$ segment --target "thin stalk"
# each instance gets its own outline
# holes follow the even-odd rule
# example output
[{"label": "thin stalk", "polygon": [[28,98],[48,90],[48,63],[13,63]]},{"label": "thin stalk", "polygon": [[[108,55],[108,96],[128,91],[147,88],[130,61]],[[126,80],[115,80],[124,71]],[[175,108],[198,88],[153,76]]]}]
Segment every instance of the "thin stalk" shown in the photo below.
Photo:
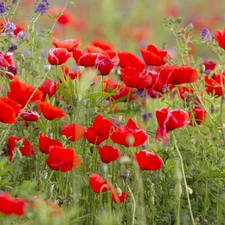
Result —
[{"label": "thin stalk", "polygon": [[184,181],[184,182],[186,193],[189,209],[189,211],[191,219],[193,225],[195,225],[194,217],[193,216],[191,204],[189,194],[188,187],[187,183],[186,178],[184,167],[183,159],[179,149],[177,145],[177,141],[173,132],[172,133],[172,134],[174,142],[175,148],[177,152],[180,159],[181,168],[182,174]]},{"label": "thin stalk", "polygon": [[133,193],[128,184],[127,185],[128,189],[131,195],[131,196],[133,203],[133,208],[132,217],[132,221],[131,225],[134,225],[135,224],[135,220],[136,208],[136,203]]}]

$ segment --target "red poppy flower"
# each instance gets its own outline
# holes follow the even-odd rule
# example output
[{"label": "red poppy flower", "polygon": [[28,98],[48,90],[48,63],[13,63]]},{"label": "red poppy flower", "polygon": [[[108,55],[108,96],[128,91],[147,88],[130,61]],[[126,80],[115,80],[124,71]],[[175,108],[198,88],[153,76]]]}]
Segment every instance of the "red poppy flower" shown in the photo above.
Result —
[{"label": "red poppy flower", "polygon": [[83,138],[84,136],[84,134],[85,130],[83,126],[79,124],[67,124],[63,126],[61,130],[61,134],[65,136],[70,140],[74,142],[79,140]]},{"label": "red poppy flower", "polygon": [[221,30],[216,30],[215,35],[214,33],[214,37],[220,47],[225,50],[225,27],[223,31]]},{"label": "red poppy flower", "polygon": [[5,97],[0,97],[0,107],[1,111],[0,116],[0,122],[8,124],[12,124],[16,122],[16,120],[17,116],[21,109],[19,105],[17,105],[17,103],[10,99]]},{"label": "red poppy flower", "polygon": [[100,155],[100,158],[103,163],[109,163],[118,159],[120,155],[120,153],[119,149],[115,148],[111,146],[106,145],[102,147],[98,146],[98,151]]},{"label": "red poppy flower", "polygon": [[40,131],[38,138],[39,138],[38,141],[39,148],[41,152],[45,154],[49,154],[49,150],[51,146],[57,146],[62,147],[62,143],[61,142],[54,139],[52,139],[47,136],[44,136]]},{"label": "red poppy flower", "polygon": [[189,125],[194,125],[192,120],[193,120],[198,124],[200,124],[205,121],[207,113],[205,110],[199,107],[194,107],[192,111],[190,112],[189,113],[189,117],[193,119],[191,120],[190,121]]},{"label": "red poppy flower", "polygon": [[96,60],[99,54],[106,55],[108,55],[102,49],[97,47],[88,45],[88,46],[85,47],[84,52],[83,54],[80,50],[76,49],[73,50],[73,57],[75,60],[76,61],[77,65],[86,67],[90,67],[95,66]]},{"label": "red poppy flower", "polygon": [[40,117],[40,115],[36,112],[30,110],[27,110],[23,111],[20,115],[24,120],[29,121],[37,121]]},{"label": "red poppy flower", "polygon": [[49,147],[49,154],[47,159],[46,162],[51,169],[56,170],[63,172],[67,172],[73,170],[71,169],[76,168],[80,167],[82,160],[82,159],[78,157],[73,149],[69,148],[65,148],[58,146],[54,145]]},{"label": "red poppy flower", "polygon": [[38,89],[36,89],[25,82],[21,82],[18,78],[15,77],[14,79],[10,81],[10,90],[12,91],[7,93],[9,98],[20,104],[22,108],[28,103],[32,103],[40,101],[42,98],[42,92]]},{"label": "red poppy flower", "polygon": [[150,76],[149,75],[147,71],[143,71],[141,74],[137,69],[131,67],[127,67],[123,69],[121,69],[121,75],[122,79],[128,88],[129,87],[141,89],[147,88],[147,87],[151,85],[152,81],[152,77]]},{"label": "red poppy flower", "polygon": [[204,76],[204,78],[206,90],[207,93],[213,94],[217,97],[218,97],[222,96],[223,92],[223,87],[225,80],[225,72],[224,72],[220,74],[212,74],[214,75],[210,78],[209,76]]},{"label": "red poppy flower", "polygon": [[49,79],[45,79],[41,85],[40,87],[39,85],[39,89],[43,94],[42,101],[45,101],[46,97],[47,94],[50,99],[54,94],[55,94],[58,89],[58,86],[55,80]]},{"label": "red poppy flower", "polygon": [[121,84],[111,83],[107,80],[103,82],[106,84],[106,85],[104,89],[104,92],[109,93],[116,91],[116,93],[108,98],[108,100],[110,100],[114,101],[119,99],[122,98],[127,97],[122,101],[127,102],[125,101],[134,99],[135,95],[134,93],[134,89],[126,86],[125,84]]},{"label": "red poppy flower", "polygon": [[66,116],[66,113],[61,109],[57,107],[54,107],[50,104],[46,102],[39,102],[38,107],[38,109],[43,115],[47,120],[53,120],[57,118],[62,118]]},{"label": "red poppy flower", "polygon": [[115,130],[110,137],[113,142],[127,147],[136,147],[141,145],[145,143],[148,137],[147,133],[143,130],[137,127],[137,126],[133,120],[132,119],[128,119],[128,121],[126,125],[124,126],[119,126],[115,128]]},{"label": "red poppy flower", "polygon": [[61,42],[56,39],[57,38],[51,38],[53,39],[52,44],[57,48],[66,48],[69,52],[73,52],[71,51],[75,48],[78,48],[80,45],[80,40],[78,39],[69,40],[65,40]]},{"label": "red poppy flower", "polygon": [[159,75],[159,79],[162,83],[163,84],[167,85],[172,84],[179,84],[188,83],[192,83],[198,80],[198,75],[197,70],[188,66],[181,66],[181,67],[170,65],[172,66],[166,66],[161,70]]},{"label": "red poppy flower", "polygon": [[113,202],[118,203],[122,203],[127,199],[129,198],[129,194],[126,193],[126,192],[119,190],[115,189],[112,191],[111,198],[113,201]]},{"label": "red poppy flower", "polygon": [[113,48],[112,44],[110,43],[104,42],[106,41],[98,40],[92,40],[91,44],[90,45],[100,48],[104,51],[108,50],[112,50]]},{"label": "red poppy flower", "polygon": [[12,57],[12,54],[10,53],[6,53],[6,54],[0,51],[0,66],[5,67],[15,67],[15,63]]},{"label": "red poppy flower", "polygon": [[148,150],[142,150],[138,152],[134,152],[135,158],[140,168],[143,170],[153,171],[158,170],[161,168],[163,163],[161,158],[153,152]]},{"label": "red poppy flower", "polygon": [[111,130],[113,127],[113,123],[110,121],[104,118],[100,115],[98,115],[95,119],[93,123],[93,126],[89,127],[85,132],[85,136],[89,143],[90,143],[98,145],[108,138]]},{"label": "red poppy flower", "polygon": [[131,53],[127,52],[119,52],[118,54],[119,60],[120,58],[119,65],[122,68],[131,67],[136,69],[137,71],[142,72],[144,70],[145,66],[143,62],[141,60]]},{"label": "red poppy flower", "polygon": [[157,120],[158,122],[158,127],[156,133],[156,140],[157,140],[161,137],[163,137],[163,141],[166,142],[168,141],[168,137],[167,133],[172,130],[179,128],[189,123],[189,114],[186,112],[182,110],[178,109],[174,110],[170,110],[167,108],[160,108],[162,109],[158,109],[155,111]]},{"label": "red poppy flower", "polygon": [[25,213],[26,206],[26,202],[24,200],[17,198],[11,198],[9,194],[6,192],[4,192],[0,194],[0,212],[6,215],[10,215],[14,214],[19,216],[23,216]]},{"label": "red poppy flower", "polygon": [[205,66],[205,71],[210,70],[214,70],[216,66],[216,63],[213,61],[209,61],[205,60],[201,63]]},{"label": "red poppy flower", "polygon": [[35,150],[33,146],[31,144],[26,138],[22,138],[13,136],[10,136],[7,141],[7,144],[9,152],[8,153],[10,161],[13,161],[14,156],[15,152],[15,151],[18,147],[17,146],[17,142],[21,140],[22,140],[20,147],[19,145],[19,150],[22,156],[33,156],[35,154]]},{"label": "red poppy flower", "polygon": [[95,66],[98,71],[98,74],[103,75],[108,75],[111,71],[113,69],[114,65],[117,65],[119,61],[119,59],[117,55],[112,59],[108,56],[106,56],[101,54],[100,53],[96,59]]},{"label": "red poppy flower", "polygon": [[7,78],[12,79],[15,77],[13,76],[17,74],[16,66],[11,53],[6,53],[6,54],[0,51],[0,69],[3,70],[2,68],[7,68],[7,71],[5,73],[1,72],[1,74],[6,76]]},{"label": "red poppy flower", "polygon": [[152,66],[161,66],[165,64],[171,57],[170,56],[167,52],[167,51],[160,50],[154,46],[152,45],[148,45],[147,49],[140,49],[142,56],[146,64]]},{"label": "red poppy flower", "polygon": [[68,10],[58,6],[54,6],[50,8],[49,14],[53,19],[54,17],[55,19],[55,15],[59,15],[56,17],[58,22],[58,23],[64,26],[71,25],[75,24],[74,23],[74,18],[72,13]]},{"label": "red poppy flower", "polygon": [[89,178],[89,182],[92,190],[96,193],[101,193],[111,190],[111,184],[104,180],[103,180],[101,176],[97,174],[90,174]]},{"label": "red poppy flower", "polygon": [[79,71],[70,71],[69,68],[70,67],[68,67],[63,64],[61,66],[62,72],[63,70],[65,80],[68,78],[66,77],[70,77],[71,80],[78,79],[82,78],[81,77],[81,72]]},{"label": "red poppy flower", "polygon": [[49,50],[48,57],[48,62],[52,65],[60,65],[66,62],[67,62],[68,59],[72,57],[72,54],[65,48],[53,48]]}]

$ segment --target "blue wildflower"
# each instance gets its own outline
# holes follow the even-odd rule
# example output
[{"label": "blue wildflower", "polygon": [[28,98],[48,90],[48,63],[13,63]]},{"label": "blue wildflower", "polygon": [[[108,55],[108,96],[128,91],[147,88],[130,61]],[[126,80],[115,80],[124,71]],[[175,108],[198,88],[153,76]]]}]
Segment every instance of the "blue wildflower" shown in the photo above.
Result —
[{"label": "blue wildflower", "polygon": [[49,7],[49,3],[48,0],[41,0],[43,1],[39,2],[37,6],[34,11],[36,12],[34,13],[41,13],[42,17],[45,13],[46,14],[47,11]]},{"label": "blue wildflower", "polygon": [[7,10],[4,2],[0,2],[0,15],[7,15]]},{"label": "blue wildflower", "polygon": [[208,41],[212,41],[213,39],[213,37],[208,29],[205,28],[201,30],[200,35],[201,42],[204,43]]},{"label": "blue wildflower", "polygon": [[5,24],[4,34],[7,36],[14,36],[14,31],[16,30],[16,26],[13,22],[9,22]]}]

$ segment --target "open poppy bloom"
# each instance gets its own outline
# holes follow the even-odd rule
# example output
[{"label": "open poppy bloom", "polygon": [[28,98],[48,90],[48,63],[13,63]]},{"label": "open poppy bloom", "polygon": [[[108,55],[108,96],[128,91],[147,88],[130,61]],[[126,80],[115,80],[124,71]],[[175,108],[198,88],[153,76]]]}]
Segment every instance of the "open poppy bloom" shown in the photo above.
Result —
[{"label": "open poppy bloom", "polygon": [[0,195],[0,211],[2,214],[9,215],[13,215],[23,216],[25,213],[26,206],[26,202],[24,200],[17,198],[11,198],[9,194],[6,192],[2,192]]},{"label": "open poppy bloom", "polygon": [[11,53],[4,53],[0,51],[0,69],[3,70],[2,68],[7,68],[7,71],[5,71],[5,75],[2,71],[0,74],[4,75],[10,79],[12,79],[15,77],[13,76],[17,74],[16,66]]},{"label": "open poppy bloom", "polygon": [[190,125],[195,125],[192,122],[193,119],[197,124],[200,124],[205,121],[207,113],[205,110],[199,107],[194,107],[192,111],[190,112],[189,113],[190,118],[191,118],[189,126]]},{"label": "open poppy bloom", "polygon": [[163,137],[163,141],[166,142],[168,141],[168,137],[167,133],[172,130],[176,129],[188,124],[189,122],[189,114],[186,112],[182,110],[178,109],[174,110],[170,110],[167,108],[160,108],[162,109],[158,109],[155,111],[157,120],[158,122],[158,127],[156,133],[156,140],[157,140],[162,137]]},{"label": "open poppy bloom", "polygon": [[40,151],[45,154],[49,154],[49,150],[51,146],[57,146],[62,147],[62,143],[60,141],[53,139],[52,139],[47,136],[44,136],[40,131],[38,138],[38,143]]},{"label": "open poppy bloom", "polygon": [[[33,146],[31,144],[26,138],[22,138],[13,136],[10,136],[7,141],[7,146],[9,151],[8,154],[10,161],[13,161],[14,156],[15,152],[16,149],[18,148],[22,156],[33,156],[35,154],[35,150]],[[21,141],[21,143],[18,147],[17,142]]]},{"label": "open poppy bloom", "polygon": [[90,45],[100,48],[104,51],[111,50],[113,50],[113,48],[112,44],[104,41],[95,39],[96,40],[92,40],[90,44]]},{"label": "open poppy bloom", "polygon": [[98,146],[98,150],[100,157],[101,161],[104,163],[109,163],[118,159],[120,155],[120,153],[119,149],[115,148],[111,146],[106,145],[102,147]]},{"label": "open poppy bloom", "polygon": [[10,81],[10,92],[7,93],[9,98],[20,104],[22,108],[28,103],[32,103],[37,102],[41,100],[43,95],[41,91],[31,86],[25,82],[21,82],[18,78],[15,77],[14,79]]},{"label": "open poppy bloom", "polygon": [[73,52],[71,51],[75,48],[78,48],[80,45],[80,40],[78,39],[74,39],[61,41],[61,42],[56,39],[57,38],[51,38],[53,39],[52,44],[57,48],[66,48],[69,52]]},{"label": "open poppy bloom", "polygon": [[62,118],[66,116],[66,113],[61,109],[57,107],[53,107],[52,105],[47,102],[39,102],[38,107],[38,109],[43,115],[47,120],[53,120],[57,118]]},{"label": "open poppy bloom", "polygon": [[127,199],[129,198],[129,194],[125,193],[127,192],[121,191],[118,187],[117,189],[113,189],[112,191],[111,198],[113,201],[113,202],[118,203],[122,203]]},{"label": "open poppy bloom", "polygon": [[135,157],[136,160],[140,168],[140,169],[145,170],[152,171],[159,170],[162,166],[163,163],[161,158],[153,152],[148,150],[142,150],[138,152],[136,152],[134,153]]},{"label": "open poppy bloom", "polygon": [[58,146],[54,145],[49,147],[49,154],[47,159],[46,162],[51,169],[56,170],[63,172],[67,172],[73,170],[71,169],[76,168],[80,167],[82,160],[82,159],[78,157],[73,149],[69,148],[65,148]]},{"label": "open poppy bloom", "polygon": [[221,30],[216,30],[215,35],[214,33],[214,37],[220,47],[225,50],[225,27],[223,31]]},{"label": "open poppy bloom", "polygon": [[145,66],[143,62],[138,58],[136,56],[129,52],[119,52],[118,54],[119,60],[120,58],[119,65],[122,68],[131,67],[136,69],[137,71],[142,72],[144,70]]},{"label": "open poppy bloom", "polygon": [[159,80],[160,80],[162,84],[164,84],[168,86],[170,84],[177,84],[192,83],[198,80],[198,75],[197,70],[188,66],[180,66],[169,65],[171,66],[166,66],[160,71],[159,76]]},{"label": "open poppy bloom", "polygon": [[63,9],[62,7],[58,6],[52,6],[49,11],[49,15],[53,18],[55,18],[55,15],[59,15],[56,18],[59,24],[61,24],[63,26],[70,26],[68,25],[72,26],[74,23],[74,17],[72,13],[67,9]]},{"label": "open poppy bloom", "polygon": [[72,54],[65,48],[53,48],[49,50],[48,57],[48,62],[52,65],[60,65],[66,62],[67,62],[68,59],[72,57]]},{"label": "open poppy bloom", "polygon": [[93,123],[93,126],[89,127],[88,128],[85,132],[85,136],[89,143],[95,144],[98,145],[108,138],[110,134],[110,132],[113,127],[113,123],[110,121],[104,118],[100,115],[97,115]]},{"label": "open poppy bloom", "polygon": [[99,54],[105,55],[106,56],[110,56],[107,53],[100,48],[93,46],[90,45],[86,46],[83,53],[79,50],[78,49],[74,49],[72,53],[73,53],[73,57],[77,64],[77,65],[86,67],[90,67],[95,66],[96,60]]},{"label": "open poppy bloom", "polygon": [[152,45],[148,45],[147,49],[140,49],[141,53],[146,64],[152,66],[161,66],[165,64],[171,58],[167,51],[160,50],[154,46]]},{"label": "open poppy bloom", "polygon": [[213,61],[209,61],[205,60],[201,63],[203,64],[205,68],[204,67],[205,71],[211,71],[215,69],[216,65],[217,64]]},{"label": "open poppy bloom", "polygon": [[83,126],[79,124],[67,124],[63,126],[61,130],[61,134],[65,136],[70,140],[74,142],[79,140],[83,138],[84,136],[84,134],[85,130]]},{"label": "open poppy bloom", "polygon": [[147,71],[140,72],[136,69],[131,67],[127,67],[123,69],[121,69],[121,75],[122,79],[126,85],[128,87],[140,89],[142,89],[146,88],[151,85],[152,81],[152,77],[149,75]]},{"label": "open poppy bloom", "polygon": [[90,174],[89,178],[89,182],[92,190],[96,193],[101,193],[111,190],[111,187],[112,185],[106,181],[102,179],[102,177],[98,174]]},{"label": "open poppy bloom", "polygon": [[70,67],[68,67],[63,64],[61,66],[62,72],[63,70],[65,80],[68,78],[66,77],[70,77],[71,80],[78,79],[82,78],[81,77],[81,72],[79,70],[75,71],[70,71],[69,68]]},{"label": "open poppy bloom", "polygon": [[1,111],[0,116],[0,122],[8,124],[12,124],[16,122],[16,120],[17,116],[20,111],[21,108],[20,107],[17,103],[10,99],[5,97],[0,97],[0,107]]},{"label": "open poppy bloom", "polygon": [[109,79],[104,81],[104,85],[105,83],[106,85],[104,89],[104,92],[109,93],[116,91],[116,93],[108,98],[106,99],[113,101],[117,100],[118,99],[126,97],[123,101],[124,102],[126,102],[130,100],[134,99],[135,95],[134,93],[134,89],[126,86],[125,84],[119,84],[115,83]]},{"label": "open poppy bloom", "polygon": [[45,101],[46,97],[47,94],[50,99],[54,94],[55,94],[58,89],[58,86],[55,80],[49,79],[45,79],[41,85],[40,84],[39,89],[43,94],[42,101]]},{"label": "open poppy bloom", "polygon": [[225,80],[225,72],[224,72],[220,74],[212,74],[214,75],[210,78],[209,76],[204,76],[204,78],[206,90],[207,93],[213,94],[217,97],[218,97],[222,96],[223,92],[223,87]]},{"label": "open poppy bloom", "polygon": [[[201,103],[199,97],[197,97],[196,93],[198,93],[194,90],[183,86],[182,87],[178,87],[178,92],[181,99],[187,102],[194,101],[195,106],[196,105],[200,105]],[[201,97],[203,97],[203,92],[199,91],[200,98]]]},{"label": "open poppy bloom", "polygon": [[98,71],[98,75],[99,74],[103,76],[108,75],[111,71],[113,68],[115,64],[116,66],[119,62],[119,59],[117,55],[113,58],[112,59],[108,56],[106,56],[101,54],[100,53],[96,59],[95,66]]},{"label": "open poppy bloom", "polygon": [[27,110],[23,111],[20,115],[24,120],[29,121],[37,121],[40,117],[40,115],[36,112],[30,110]]},{"label": "open poppy bloom", "polygon": [[133,120],[132,119],[128,119],[128,121],[126,125],[124,126],[119,126],[115,128],[115,130],[110,137],[113,142],[127,147],[136,147],[141,145],[145,143],[148,137],[147,133],[143,130],[137,127],[137,126]]}]

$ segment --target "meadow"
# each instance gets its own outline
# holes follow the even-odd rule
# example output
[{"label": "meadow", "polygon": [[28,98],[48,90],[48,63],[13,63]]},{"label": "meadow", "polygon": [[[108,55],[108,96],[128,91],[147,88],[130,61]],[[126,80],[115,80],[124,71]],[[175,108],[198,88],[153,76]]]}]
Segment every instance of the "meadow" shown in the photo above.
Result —
[{"label": "meadow", "polygon": [[184,5],[180,1],[118,0],[85,0],[81,1],[43,0],[10,0],[0,2],[1,49],[0,54],[0,211],[0,225],[32,225],[220,225],[225,224],[225,98],[225,37],[223,1],[185,1]]}]

